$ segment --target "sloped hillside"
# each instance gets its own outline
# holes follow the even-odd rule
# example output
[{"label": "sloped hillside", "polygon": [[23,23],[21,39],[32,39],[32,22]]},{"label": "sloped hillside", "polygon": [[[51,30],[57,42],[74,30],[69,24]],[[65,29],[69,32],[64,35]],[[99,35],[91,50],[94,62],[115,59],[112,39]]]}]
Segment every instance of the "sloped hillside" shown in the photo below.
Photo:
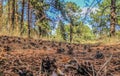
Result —
[{"label": "sloped hillside", "polygon": [[114,45],[108,45],[88,44],[72,44],[68,43],[51,41],[39,40],[24,38],[14,37],[4,36],[0,36],[0,76],[45,76],[47,75],[57,76],[57,74],[61,74],[63,76],[97,76],[119,76],[120,72],[120,44]]}]

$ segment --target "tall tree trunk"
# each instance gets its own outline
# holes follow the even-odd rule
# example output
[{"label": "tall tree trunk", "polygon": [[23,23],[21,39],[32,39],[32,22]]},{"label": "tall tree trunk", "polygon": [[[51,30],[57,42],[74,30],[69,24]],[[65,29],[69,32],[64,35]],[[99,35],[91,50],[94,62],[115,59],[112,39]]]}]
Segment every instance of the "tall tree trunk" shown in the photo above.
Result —
[{"label": "tall tree trunk", "polygon": [[110,34],[111,38],[113,36],[115,36],[115,31],[116,19],[116,0],[111,0],[111,7],[110,20],[111,24],[110,22]]},{"label": "tall tree trunk", "polygon": [[70,24],[70,42],[72,42],[72,24]]},{"label": "tall tree trunk", "polygon": [[10,25],[10,0],[8,0],[8,25]]},{"label": "tall tree trunk", "polygon": [[3,14],[3,0],[0,0],[0,22],[1,20],[0,25],[0,30],[2,30],[3,22],[2,16]]},{"label": "tall tree trunk", "polygon": [[72,28],[73,24],[73,21],[71,17],[70,18],[70,24],[71,22],[70,27],[70,42],[72,42],[73,36],[73,26]]},{"label": "tall tree trunk", "polygon": [[0,0],[0,18],[2,16],[3,10],[3,0]]},{"label": "tall tree trunk", "polygon": [[16,28],[14,28],[18,30],[19,28],[18,29],[19,25],[18,27],[19,23],[19,12],[18,14],[19,10],[19,5],[17,4],[18,2],[18,0],[16,0],[15,7],[15,20]]},{"label": "tall tree trunk", "polygon": [[30,39],[30,0],[28,0],[28,36]]},{"label": "tall tree trunk", "polygon": [[19,5],[17,4],[19,1],[20,0],[16,0],[15,7],[15,11],[16,9],[15,14],[15,26],[16,32],[19,32]]},{"label": "tall tree trunk", "polygon": [[15,1],[17,0],[11,0],[13,1],[12,4],[12,31],[14,31],[14,27],[15,17]]},{"label": "tall tree trunk", "polygon": [[42,31],[41,26],[38,26],[39,30],[39,39],[42,35]]},{"label": "tall tree trunk", "polygon": [[30,19],[29,18],[30,25],[30,33],[32,36],[32,15],[33,11],[32,10],[32,6],[30,4],[29,8],[30,12],[29,11],[30,15],[29,13]]},{"label": "tall tree trunk", "polygon": [[24,34],[23,33],[23,29],[24,21],[23,23],[24,17],[24,12],[25,0],[22,0],[22,12],[21,16],[20,29],[20,35]]},{"label": "tall tree trunk", "polygon": [[10,33],[11,21],[11,9],[10,2],[11,4],[10,0],[8,0],[8,24],[7,29],[9,32]]}]

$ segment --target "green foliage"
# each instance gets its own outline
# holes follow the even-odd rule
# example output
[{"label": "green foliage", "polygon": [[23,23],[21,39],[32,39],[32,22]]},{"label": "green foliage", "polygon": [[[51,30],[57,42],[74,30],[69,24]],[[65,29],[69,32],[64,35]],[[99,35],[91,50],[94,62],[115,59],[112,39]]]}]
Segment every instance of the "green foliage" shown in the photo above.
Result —
[{"label": "green foliage", "polygon": [[58,27],[60,29],[58,29],[60,32],[60,34],[64,41],[65,40],[67,39],[66,35],[65,26],[64,28],[64,23],[60,20]]},{"label": "green foliage", "polygon": [[[80,7],[75,4],[76,3],[71,2],[67,2],[65,6],[65,7],[67,18],[69,22],[69,23],[73,22],[73,26],[77,24],[74,24],[78,22],[76,21],[79,21],[80,17],[80,13],[81,11]],[[71,22],[71,20],[72,20],[72,21]]]},{"label": "green foliage", "polygon": [[120,31],[118,31],[117,30],[116,35],[120,40]]},{"label": "green foliage", "polygon": [[[33,17],[33,16],[35,17],[30,19],[31,29],[30,27],[31,32],[31,36],[34,37],[36,34],[38,38],[39,37],[42,37],[40,38],[47,37],[56,38],[56,40],[63,41],[69,41],[71,36],[73,40],[73,42],[78,42],[90,40],[94,40],[97,36],[106,37],[108,36],[110,29],[110,4],[111,6],[110,0],[103,0],[103,2],[99,4],[96,8],[98,8],[99,9],[95,11],[97,12],[92,12],[90,13],[91,21],[88,25],[92,25],[92,29],[81,21],[81,9],[78,5],[73,2],[61,2],[61,0],[47,0],[52,2],[46,4],[46,0],[30,0],[30,16]],[[1,33],[6,34],[6,32],[9,36],[9,34],[14,35],[10,33],[13,32],[19,35],[20,31],[20,24],[21,16],[22,12],[20,11],[22,7],[22,0],[14,0],[16,1],[15,8],[15,31],[11,30],[11,21],[12,14],[11,16],[12,8],[12,0],[2,0],[7,2],[6,3],[2,8],[5,10],[0,10],[0,29]],[[60,20],[57,26],[57,27],[56,31],[53,30],[50,23],[51,22],[51,18],[48,17],[46,13],[46,12],[50,7],[54,7],[55,8],[60,12],[62,17],[59,19],[57,20]],[[25,36],[27,35],[28,25],[27,15],[27,11],[24,12],[24,13],[23,28],[22,26],[23,31],[22,31]],[[117,19],[117,26],[120,26],[120,4],[119,6],[120,2],[119,0],[117,0],[116,6],[117,10],[116,9]],[[118,31],[116,31],[117,36],[120,37],[120,32]],[[26,7],[27,3],[27,0],[25,0],[25,7]],[[56,34],[51,34],[51,32],[53,32]],[[8,4],[8,1],[10,1],[10,4]],[[0,7],[1,9],[1,5],[0,3]],[[25,8],[25,11],[26,9],[28,8]],[[33,22],[35,23],[32,23]]]},{"label": "green foliage", "polygon": [[35,25],[37,31],[39,32],[38,26],[39,27],[41,28],[41,34],[42,36],[46,36],[51,32],[51,28],[47,20],[46,20],[42,22],[37,22],[35,23],[36,27]]},{"label": "green foliage", "polygon": [[74,40],[76,39],[80,40],[78,39],[87,40],[91,40],[95,39],[95,35],[93,34],[91,29],[86,25],[81,25],[81,24],[78,26],[74,26],[74,36],[75,34],[74,38],[75,36]]},{"label": "green foliage", "polygon": [[[87,25],[83,25],[79,24],[78,26],[74,26],[73,29],[73,42],[80,42],[86,40],[94,40],[95,38],[95,36],[92,31]],[[67,41],[70,37],[70,33],[69,30],[70,32],[70,27],[69,26],[71,25],[64,25],[65,32],[64,33],[66,37],[65,37]],[[59,38],[61,41],[63,39],[61,33],[60,26],[58,26],[58,29],[57,27],[55,37]]]},{"label": "green foliage", "polygon": [[[102,3],[101,2],[98,6],[98,9],[96,13],[91,13],[90,17],[92,18],[92,19],[90,23],[93,27],[94,30],[93,31],[98,33],[96,34],[102,35],[100,36],[104,35],[108,36],[108,35],[110,32],[110,21],[111,23],[110,19],[110,15],[111,11],[110,13],[111,7],[110,8],[111,4],[111,0],[103,0]],[[118,0],[116,0],[116,8],[117,20],[116,24],[119,24],[115,26],[118,26],[120,23],[120,17],[119,19],[120,9],[119,11],[120,5],[119,6],[120,1]]]}]

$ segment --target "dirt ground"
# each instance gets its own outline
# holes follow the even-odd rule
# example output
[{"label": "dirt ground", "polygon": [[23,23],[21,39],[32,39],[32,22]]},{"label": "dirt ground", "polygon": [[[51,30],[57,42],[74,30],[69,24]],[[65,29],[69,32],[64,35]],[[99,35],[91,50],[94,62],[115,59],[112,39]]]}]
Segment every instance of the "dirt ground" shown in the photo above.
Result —
[{"label": "dirt ground", "polygon": [[[49,59],[56,59],[55,66],[61,70],[64,74],[63,76],[104,76],[120,76],[120,44],[109,45],[91,44],[73,44],[68,43],[51,41],[39,40],[24,38],[15,37],[5,36],[0,36],[0,76],[47,76],[45,71],[41,75],[41,69],[42,59],[49,57]],[[71,68],[73,69],[68,70],[69,68],[68,68],[65,67],[69,64],[73,66],[77,66],[75,65],[73,65],[69,62],[72,62],[81,66],[84,66],[84,68],[89,68],[89,66],[93,68],[92,71],[90,71],[86,70],[90,73],[88,74],[84,74],[81,72],[75,69]],[[29,73],[23,75],[19,73],[24,72]],[[50,76],[58,76],[56,75],[52,73]],[[74,68],[77,68],[78,70],[78,66]],[[95,75],[92,73],[96,73]],[[77,74],[76,75],[76,70],[77,72]],[[66,71],[64,70],[68,69]],[[84,73],[86,72],[84,71],[83,71]]]}]

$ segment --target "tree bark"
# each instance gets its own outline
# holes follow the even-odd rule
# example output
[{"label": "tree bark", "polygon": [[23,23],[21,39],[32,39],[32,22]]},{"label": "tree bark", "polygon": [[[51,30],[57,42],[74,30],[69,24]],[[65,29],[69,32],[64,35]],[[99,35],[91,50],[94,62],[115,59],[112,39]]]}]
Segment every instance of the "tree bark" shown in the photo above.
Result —
[{"label": "tree bark", "polygon": [[11,21],[11,11],[10,0],[8,0],[8,24],[7,29],[9,32],[10,33]]},{"label": "tree bark", "polygon": [[111,8],[110,12],[111,10],[110,17],[110,37],[115,36],[115,31],[116,19],[116,0],[111,0]]},{"label": "tree bark", "polygon": [[10,0],[8,0],[8,25],[10,22]]},{"label": "tree bark", "polygon": [[42,31],[40,30],[42,30],[40,26],[38,27],[39,29],[39,39],[42,35]]},{"label": "tree bark", "polygon": [[19,12],[19,7],[17,3],[19,2],[16,0],[15,7],[15,25],[17,25],[13,27],[15,27],[15,30],[16,28],[18,32],[19,29],[19,14],[18,10]]},{"label": "tree bark", "polygon": [[24,34],[23,33],[23,29],[24,21],[23,23],[24,17],[24,12],[25,0],[22,0],[22,12],[21,16],[20,29],[20,35]]},{"label": "tree bark", "polygon": [[2,16],[3,10],[3,0],[0,0],[0,10],[1,8],[0,13],[0,18]]},{"label": "tree bark", "polygon": [[30,39],[30,0],[28,0],[28,36]]},{"label": "tree bark", "polygon": [[30,12],[29,11],[30,20],[29,18],[30,27],[30,31],[32,35],[32,27],[31,29],[32,25],[32,15],[33,11],[32,10],[32,6],[30,4],[29,8]]},{"label": "tree bark", "polygon": [[0,25],[0,30],[2,30],[3,22],[2,16],[3,14],[3,0],[0,0],[0,22],[1,20]]},{"label": "tree bark", "polygon": [[14,27],[15,17],[15,0],[11,0],[13,1],[12,4],[12,31],[14,31]]},{"label": "tree bark", "polygon": [[71,22],[70,27],[70,44],[72,42],[73,36],[73,26],[72,28],[73,24],[73,21],[71,17],[70,18],[70,24]]}]

